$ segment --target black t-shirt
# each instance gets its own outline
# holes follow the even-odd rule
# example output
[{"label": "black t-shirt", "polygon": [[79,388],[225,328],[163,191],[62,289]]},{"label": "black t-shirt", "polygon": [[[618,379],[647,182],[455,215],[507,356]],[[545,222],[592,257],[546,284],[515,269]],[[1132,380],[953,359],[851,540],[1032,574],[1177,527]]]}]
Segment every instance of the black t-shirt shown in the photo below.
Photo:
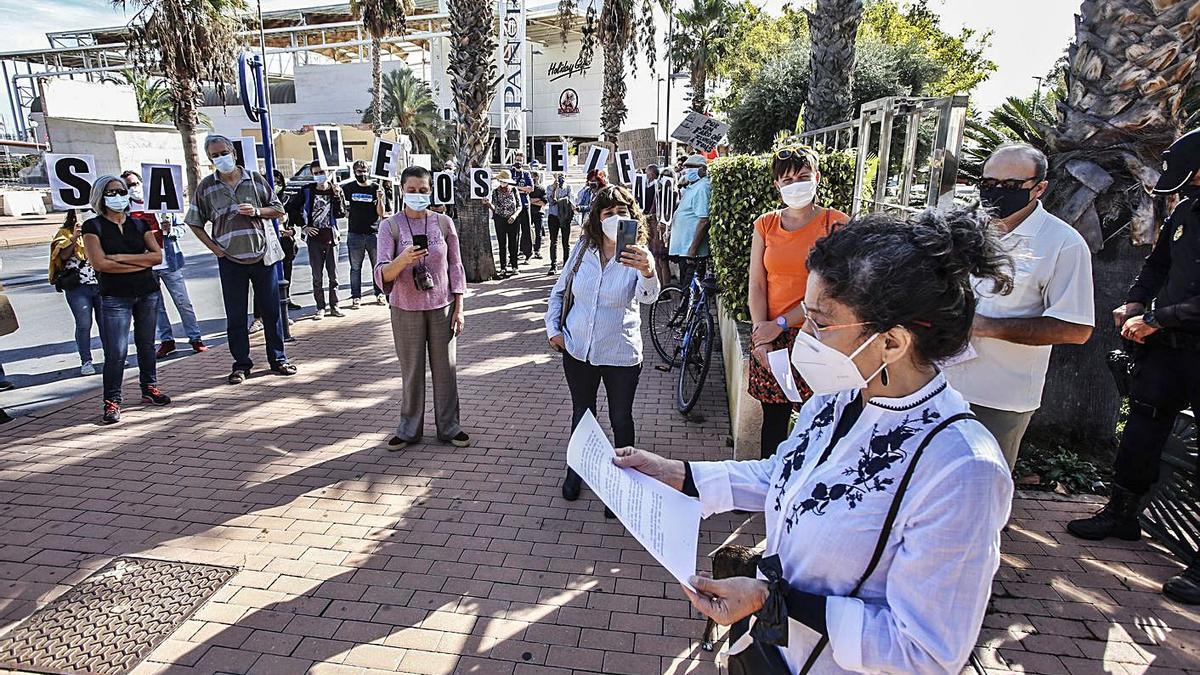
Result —
[{"label": "black t-shirt", "polygon": [[380,187],[377,183],[371,182],[364,186],[355,181],[351,181],[342,185],[343,192],[349,203],[348,228],[349,232],[364,234],[371,234],[377,232],[377,203],[380,196]]},{"label": "black t-shirt", "polygon": [[[141,254],[149,251],[145,243],[145,234],[150,231],[149,224],[142,219],[127,217],[122,227],[102,216],[97,216],[84,222],[81,227],[82,233],[98,235],[102,250],[107,254]],[[109,273],[97,271],[100,295],[127,297],[134,297],[156,293],[159,287],[152,271],[148,268],[133,272],[123,273]]]},{"label": "black t-shirt", "polygon": [[[529,195],[531,199],[536,199],[545,202],[547,198],[546,190],[543,186],[535,185],[532,192]],[[536,214],[540,214],[545,206],[534,204],[531,200],[530,205],[531,214]],[[532,217],[536,224],[541,219],[535,215],[530,217]]]}]

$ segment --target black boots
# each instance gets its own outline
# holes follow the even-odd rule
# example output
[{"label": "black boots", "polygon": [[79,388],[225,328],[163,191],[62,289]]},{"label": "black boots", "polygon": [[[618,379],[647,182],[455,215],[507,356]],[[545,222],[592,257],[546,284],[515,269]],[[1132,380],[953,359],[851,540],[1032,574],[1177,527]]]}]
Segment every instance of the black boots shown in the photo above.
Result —
[{"label": "black boots", "polygon": [[1164,595],[1170,599],[1183,604],[1192,605],[1200,605],[1200,560],[1194,559],[1184,572],[1171,578],[1164,583],[1162,591]]},{"label": "black boots", "polygon": [[1114,483],[1112,494],[1107,504],[1097,513],[1089,518],[1070,521],[1067,525],[1067,530],[1076,537],[1087,540],[1102,540],[1112,536],[1125,540],[1135,541],[1141,538],[1141,528],[1138,518],[1141,511],[1141,497]]},{"label": "black boots", "polygon": [[580,495],[582,486],[582,478],[573,470],[568,467],[566,476],[562,485],[562,496],[569,501],[574,501],[578,499]]}]

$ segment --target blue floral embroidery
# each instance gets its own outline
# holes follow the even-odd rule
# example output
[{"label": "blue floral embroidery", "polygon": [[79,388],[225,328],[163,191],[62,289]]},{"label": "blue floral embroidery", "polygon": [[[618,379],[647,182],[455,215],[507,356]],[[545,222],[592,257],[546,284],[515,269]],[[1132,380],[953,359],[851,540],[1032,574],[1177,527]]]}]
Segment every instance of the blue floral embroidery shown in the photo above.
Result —
[{"label": "blue floral embroidery", "polygon": [[780,511],[782,507],[782,500],[788,481],[802,467],[810,441],[817,432],[833,423],[835,414],[836,397],[830,397],[825,406],[815,416],[810,426],[798,435],[796,445],[784,456],[781,476],[775,485],[777,492],[775,503],[775,510]]},{"label": "blue floral embroidery", "polygon": [[892,476],[882,478],[882,474],[908,458],[910,453],[903,448],[909,440],[942,417],[936,410],[926,409],[915,417],[906,416],[896,427],[884,433],[878,433],[878,426],[873,429],[871,439],[862,450],[856,466],[845,468],[841,474],[850,478],[848,482],[829,484],[823,482],[815,484],[808,499],[791,506],[791,511],[786,520],[786,525],[789,532],[799,517],[811,512],[823,516],[831,504],[838,501],[845,501],[849,509],[854,509],[870,492],[883,492],[896,481]]}]

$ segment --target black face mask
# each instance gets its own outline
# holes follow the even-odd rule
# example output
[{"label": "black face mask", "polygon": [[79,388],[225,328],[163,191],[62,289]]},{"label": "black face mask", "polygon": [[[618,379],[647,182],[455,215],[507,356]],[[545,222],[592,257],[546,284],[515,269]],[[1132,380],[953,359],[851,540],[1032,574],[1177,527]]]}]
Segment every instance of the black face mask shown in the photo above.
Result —
[{"label": "black face mask", "polygon": [[1026,207],[1033,201],[1032,194],[1032,188],[1013,188],[995,187],[993,188],[984,188],[979,191],[981,205],[992,213],[995,217],[1003,219],[1013,215]]},{"label": "black face mask", "polygon": [[355,174],[355,179],[360,183],[365,184],[368,180],[368,176],[365,174]]}]

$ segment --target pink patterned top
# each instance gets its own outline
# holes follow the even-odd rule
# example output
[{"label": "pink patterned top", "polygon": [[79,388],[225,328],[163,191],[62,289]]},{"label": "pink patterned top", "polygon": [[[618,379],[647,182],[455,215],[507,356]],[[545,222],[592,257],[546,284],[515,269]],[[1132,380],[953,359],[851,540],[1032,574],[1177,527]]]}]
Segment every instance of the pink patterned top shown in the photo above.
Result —
[{"label": "pink patterned top", "polygon": [[396,278],[388,297],[390,305],[405,311],[425,311],[443,308],[452,303],[455,295],[464,293],[466,289],[465,273],[461,260],[458,236],[453,220],[447,215],[426,211],[423,218],[409,219],[403,211],[385,219],[380,225],[377,240],[377,263],[374,269],[374,277],[377,285],[383,289],[382,269],[412,243],[412,234],[427,234],[430,254],[422,260],[433,277],[434,287],[427,291],[419,290],[414,283],[412,267],[403,270]]}]

